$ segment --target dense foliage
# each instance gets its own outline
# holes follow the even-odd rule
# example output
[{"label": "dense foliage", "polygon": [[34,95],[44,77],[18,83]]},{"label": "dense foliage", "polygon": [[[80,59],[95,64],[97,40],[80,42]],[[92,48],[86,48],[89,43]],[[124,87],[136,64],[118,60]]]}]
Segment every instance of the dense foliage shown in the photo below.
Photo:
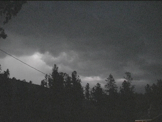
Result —
[{"label": "dense foliage", "polygon": [[[4,24],[8,23],[9,20],[11,20],[11,18],[17,15],[21,9],[23,4],[27,2],[25,0],[23,1],[0,1],[0,17],[1,17],[0,21],[4,22],[2,23]],[[6,39],[5,38],[7,37],[7,33],[6,35],[4,28],[0,27],[0,38]]]},{"label": "dense foliage", "polygon": [[46,75],[44,79],[41,81],[41,85],[34,85],[31,81],[29,82],[17,80],[16,78],[10,78],[10,73],[8,69],[2,73],[0,68],[0,115],[0,121],[29,121],[27,122],[36,121],[46,121],[50,122],[57,121],[59,122],[64,121],[75,121],[79,122],[86,121],[96,122],[100,121],[105,122],[132,122],[136,119],[144,119],[153,118],[162,112],[162,80],[158,80],[156,84],[151,85],[147,84],[145,87],[145,94],[135,92],[132,83],[133,79],[130,72],[126,72],[125,80],[124,80],[119,90],[119,92],[115,80],[111,73],[105,81],[105,86],[106,87],[102,88],[100,82],[91,88],[88,82],[84,89],[81,84],[81,80],[75,70],[72,73],[70,77],[68,74],[62,72],[58,72],[58,68],[57,65],[54,65],[51,75]]}]

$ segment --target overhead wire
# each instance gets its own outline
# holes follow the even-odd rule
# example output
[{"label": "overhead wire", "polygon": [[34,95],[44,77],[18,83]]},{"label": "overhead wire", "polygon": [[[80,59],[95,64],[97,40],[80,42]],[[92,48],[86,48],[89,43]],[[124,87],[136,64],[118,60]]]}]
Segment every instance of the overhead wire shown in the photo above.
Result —
[{"label": "overhead wire", "polygon": [[45,75],[47,75],[47,74],[40,70],[39,70],[32,66],[26,63],[14,56],[1,49],[0,50],[0,51],[8,55],[17,60],[31,68]]}]

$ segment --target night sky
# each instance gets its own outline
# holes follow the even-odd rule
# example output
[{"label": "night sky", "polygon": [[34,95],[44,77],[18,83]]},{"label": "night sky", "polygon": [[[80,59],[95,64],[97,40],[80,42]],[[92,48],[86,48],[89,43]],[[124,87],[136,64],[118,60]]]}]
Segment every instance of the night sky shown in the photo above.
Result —
[{"label": "night sky", "polygon": [[[74,1],[75,2],[68,1],[28,1],[22,8],[16,17],[13,17],[7,24],[2,26],[5,30],[8,36],[6,39],[0,39],[0,48],[32,66],[40,70],[45,73],[50,74],[52,71],[53,64],[57,64],[59,68],[59,72],[64,72],[70,75],[74,70],[76,70],[81,79],[84,86],[88,81],[92,87],[98,82],[103,86],[105,83],[105,79],[111,74],[113,75],[118,85],[119,85],[124,81],[125,72],[131,72],[133,79],[132,84],[136,85],[136,91],[143,91],[146,84],[156,83],[157,79],[162,79],[162,6],[162,2],[158,1],[154,2],[137,1],[131,2],[123,1],[101,1],[103,2],[95,1],[86,1],[82,2]],[[27,81],[31,80],[33,83],[40,84],[40,80],[44,79],[44,74],[36,71],[7,55],[1,52],[0,53],[0,63],[3,70],[9,69],[11,76],[21,80],[26,79]]]}]

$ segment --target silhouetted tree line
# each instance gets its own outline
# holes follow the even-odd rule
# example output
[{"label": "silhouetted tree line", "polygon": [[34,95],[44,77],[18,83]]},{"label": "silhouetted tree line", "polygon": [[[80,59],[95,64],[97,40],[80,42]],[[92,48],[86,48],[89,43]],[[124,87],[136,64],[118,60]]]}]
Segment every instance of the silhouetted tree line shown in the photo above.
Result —
[{"label": "silhouetted tree line", "polygon": [[156,84],[155,83],[151,85],[147,84],[145,87],[145,93],[136,93],[134,90],[135,86],[132,85],[132,81],[133,79],[130,72],[125,72],[125,79],[119,89],[119,91],[114,78],[113,75],[110,74],[105,81],[105,85],[102,89],[100,82],[91,88],[88,82],[84,89],[81,84],[81,80],[79,76],[76,71],[72,72],[71,76],[67,74],[62,72],[58,72],[58,68],[55,64],[50,75],[45,75],[45,78],[41,81],[41,85],[34,85],[31,81],[29,82],[17,80],[16,78],[10,78],[10,73],[8,69],[3,72],[0,70],[0,121],[25,121],[29,122],[34,121],[39,121],[43,122],[46,121],[50,122],[56,121],[60,122],[63,121],[92,122],[96,122],[100,121],[105,122],[132,122],[136,119],[145,119],[152,118],[156,116],[162,112],[162,80],[158,80]]}]

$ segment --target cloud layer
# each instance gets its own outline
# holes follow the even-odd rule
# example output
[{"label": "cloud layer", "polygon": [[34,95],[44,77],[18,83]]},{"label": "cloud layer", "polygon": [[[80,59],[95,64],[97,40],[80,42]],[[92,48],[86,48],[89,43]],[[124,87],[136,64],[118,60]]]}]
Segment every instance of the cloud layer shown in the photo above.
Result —
[{"label": "cloud layer", "polygon": [[[71,71],[76,70],[82,77],[85,81],[89,78],[96,83],[97,78],[106,79],[110,73],[117,79],[124,77],[124,72],[128,71],[132,72],[134,79],[143,82],[150,83],[155,81],[161,77],[162,70],[162,58],[161,54],[162,50],[161,46],[162,44],[162,34],[161,36],[162,28],[162,13],[161,8],[162,2],[121,2],[98,2],[70,2],[48,1],[36,2],[29,1],[22,9],[16,18],[13,18],[8,24],[4,26],[9,37],[5,40],[0,40],[0,48],[5,50],[21,58],[27,56],[28,58],[37,52],[41,55],[42,66],[47,67],[51,67],[55,64],[59,65],[60,70],[70,73]],[[0,53],[1,60],[3,61],[7,58],[4,54]]]}]

